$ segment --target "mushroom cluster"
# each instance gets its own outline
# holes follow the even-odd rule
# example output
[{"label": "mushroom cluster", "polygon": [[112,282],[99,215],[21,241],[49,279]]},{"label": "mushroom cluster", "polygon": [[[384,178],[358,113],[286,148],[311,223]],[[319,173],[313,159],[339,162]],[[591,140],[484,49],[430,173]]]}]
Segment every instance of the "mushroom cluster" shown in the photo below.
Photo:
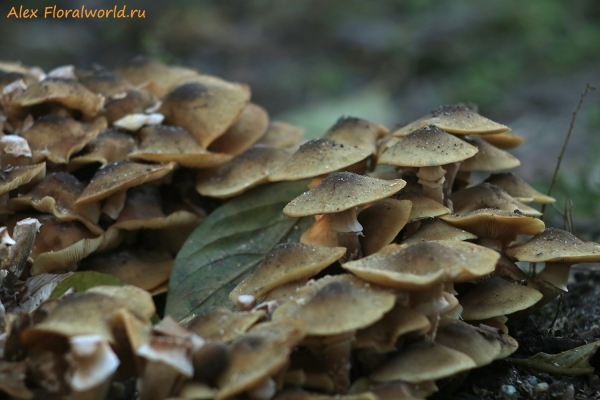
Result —
[{"label": "mushroom cluster", "polygon": [[[96,400],[136,391],[140,399],[341,399],[356,400],[423,399],[440,390],[456,375],[515,353],[519,343],[508,334],[510,322],[538,310],[565,290],[571,264],[600,261],[600,245],[582,241],[566,231],[546,227],[535,204],[554,202],[508,170],[520,164],[508,151],[524,140],[465,105],[444,106],[395,131],[361,118],[343,117],[321,137],[299,143],[303,130],[282,122],[270,122],[266,110],[251,102],[248,86],[140,57],[114,70],[61,67],[47,73],[13,63],[0,63],[1,112],[0,175],[0,292],[4,306],[0,307],[1,391],[21,399],[49,396]],[[230,294],[231,307],[215,307],[178,322],[167,316],[153,327],[149,319],[156,313],[151,295],[165,290],[173,259],[189,232],[200,223],[216,199],[228,199],[258,185],[311,178],[306,192],[289,202],[281,212],[291,218],[315,218],[298,242],[278,243]],[[126,286],[100,286],[48,300],[49,291],[75,270],[98,271],[118,277]],[[539,275],[529,276],[516,265],[517,261],[546,263]],[[492,173],[484,182],[473,184],[471,172]],[[517,242],[523,234],[531,237],[527,242]]]},{"label": "mushroom cluster", "polygon": [[266,180],[266,175],[290,156],[290,150],[299,140],[304,130],[279,121],[270,121],[267,111],[250,101],[250,90],[247,85],[230,82],[186,68],[169,66],[148,58],[137,58],[112,71],[99,67],[87,70],[66,66],[47,72],[13,63],[1,63],[0,150],[0,223],[11,236],[15,225],[27,218],[35,218],[42,224],[26,261],[3,282],[2,288],[10,289],[16,280],[43,274],[62,274],[79,270],[92,270],[115,275],[123,281],[156,294],[166,291],[174,257],[190,232],[197,226],[216,203],[206,199],[204,195],[221,198],[234,196]]}]

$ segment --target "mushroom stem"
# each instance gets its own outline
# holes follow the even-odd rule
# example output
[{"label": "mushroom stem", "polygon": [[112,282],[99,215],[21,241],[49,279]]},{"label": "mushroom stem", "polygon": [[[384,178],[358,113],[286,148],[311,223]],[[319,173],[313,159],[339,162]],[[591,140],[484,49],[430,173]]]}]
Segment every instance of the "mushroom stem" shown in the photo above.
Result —
[{"label": "mushroom stem", "polygon": [[342,262],[351,261],[362,257],[362,251],[358,236],[362,231],[362,226],[357,219],[357,207],[351,207],[350,209],[335,213],[330,214],[331,222],[329,227],[337,233],[339,246],[346,247],[346,255],[342,258]]},{"label": "mushroom stem", "polygon": [[427,336],[430,341],[434,341],[441,312],[449,306],[449,303],[443,295],[444,289],[444,282],[439,282],[428,288],[410,293],[410,299],[411,307],[416,311],[423,313],[431,321],[431,328]]},{"label": "mushroom stem", "polygon": [[444,176],[447,172],[440,166],[432,166],[430,167],[421,167],[417,173],[418,181],[423,187],[423,194],[443,205],[444,194],[443,191],[443,185],[445,180]]},{"label": "mushroom stem", "polygon": [[546,262],[544,270],[535,277],[533,286],[543,294],[543,298],[534,306],[537,310],[549,303],[561,294],[568,291],[566,285],[570,275],[570,268],[573,263],[557,262]]},{"label": "mushroom stem", "polygon": [[326,361],[328,374],[334,382],[334,394],[346,394],[350,386],[350,375],[351,361],[350,359],[352,347],[352,343],[355,338],[355,331],[349,332],[324,338]]},{"label": "mushroom stem", "polygon": [[[446,172],[446,177],[445,175],[446,180],[443,185],[444,191],[444,195],[446,203],[450,202],[448,198],[452,192],[452,187],[461,162],[457,162],[453,163],[444,165]],[[448,204],[444,204],[444,205],[448,206]]]}]

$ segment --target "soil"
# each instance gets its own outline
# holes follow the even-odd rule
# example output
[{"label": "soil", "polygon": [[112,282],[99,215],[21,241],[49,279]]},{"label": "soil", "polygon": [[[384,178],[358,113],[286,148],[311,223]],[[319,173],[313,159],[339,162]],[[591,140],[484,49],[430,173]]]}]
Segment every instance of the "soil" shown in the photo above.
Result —
[{"label": "soil", "polygon": [[[539,352],[555,354],[581,346],[600,339],[600,272],[596,271],[575,272],[573,282],[567,286],[569,291],[562,296],[562,301],[555,300],[546,307],[526,319],[509,326],[510,333],[519,343],[519,349],[510,358],[527,358]],[[472,371],[466,376],[439,383],[440,392],[430,398],[438,400],[445,399],[499,399],[506,400],[529,399],[543,400],[550,399],[564,400],[575,399],[600,399],[600,351],[591,358],[590,363],[595,369],[595,374],[574,377],[566,376],[558,376],[531,370],[526,367],[516,365],[509,360],[497,361],[488,366]],[[558,316],[555,315],[560,305]]]}]

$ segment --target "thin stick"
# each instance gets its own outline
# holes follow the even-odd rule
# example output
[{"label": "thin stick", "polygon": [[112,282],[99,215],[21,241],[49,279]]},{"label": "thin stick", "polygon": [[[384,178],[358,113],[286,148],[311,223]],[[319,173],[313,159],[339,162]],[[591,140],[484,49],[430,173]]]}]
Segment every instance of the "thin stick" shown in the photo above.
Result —
[{"label": "thin stick", "polygon": [[560,313],[561,306],[563,301],[563,295],[561,292],[561,294],[559,297],[559,301],[557,307],[556,313],[553,320],[548,329],[546,333],[547,338],[549,336],[550,336],[551,331],[557,320]]},{"label": "thin stick", "polygon": [[[547,194],[549,197],[556,182],[562,159],[573,130],[577,114],[580,109],[584,99],[589,91],[595,90],[595,87],[587,83],[585,89],[581,95],[580,99],[576,108],[573,112],[568,132],[564,142],[556,164],[550,186],[549,186]],[[546,205],[544,204],[541,210],[542,214],[544,214]]]}]

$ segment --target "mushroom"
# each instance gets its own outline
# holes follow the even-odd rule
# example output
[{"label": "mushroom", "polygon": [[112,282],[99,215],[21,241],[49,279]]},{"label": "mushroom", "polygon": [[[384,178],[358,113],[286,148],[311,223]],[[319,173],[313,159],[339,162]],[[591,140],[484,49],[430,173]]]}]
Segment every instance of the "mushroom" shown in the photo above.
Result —
[{"label": "mushroom", "polygon": [[46,173],[46,163],[42,163],[33,165],[12,167],[5,170],[0,173],[0,195],[3,195],[13,190],[29,183],[33,184],[43,179]]},{"label": "mushroom", "polygon": [[473,288],[465,294],[460,297],[459,301],[463,308],[462,318],[466,320],[483,320],[499,316],[509,315],[528,308],[536,304],[542,297],[542,293],[533,288],[509,282],[499,277],[492,276],[480,282]]},{"label": "mushroom", "polygon": [[[3,255],[0,266],[6,273],[2,275],[1,284],[2,288],[10,288],[16,284],[24,269],[35,242],[36,236],[40,230],[41,224],[36,218],[26,218],[17,222],[13,230],[13,239],[9,237],[5,229],[3,229],[2,241],[3,247]],[[11,246],[6,250],[7,244]]]},{"label": "mushroom", "polygon": [[492,145],[501,149],[512,149],[517,147],[521,145],[525,140],[525,138],[507,133],[499,133],[495,134],[491,134],[483,135],[481,138]]},{"label": "mushroom", "polygon": [[423,194],[443,205],[443,187],[445,171],[441,166],[448,164],[459,162],[474,156],[477,152],[477,148],[449,134],[434,126],[430,125],[412,132],[404,137],[382,154],[378,161],[379,164],[400,166],[405,167],[419,168],[417,175],[423,187]]},{"label": "mushroom", "polygon": [[210,144],[209,150],[213,152],[230,154],[236,156],[241,154],[257,142],[266,133],[269,123],[269,117],[267,111],[263,108],[250,102],[245,108],[239,118],[225,133]]},{"label": "mushroom", "polygon": [[265,145],[280,148],[287,148],[296,144],[305,132],[304,128],[299,127],[280,121],[271,121],[265,133],[255,144]]},{"label": "mushroom", "polygon": [[251,295],[256,298],[260,298],[275,288],[294,281],[312,277],[344,255],[345,251],[344,247],[323,247],[290,242],[291,243],[280,243],[270,250],[256,270],[242,281],[230,294],[229,298],[233,303],[239,295]]},{"label": "mushroom", "polygon": [[170,91],[164,98],[158,112],[165,115],[165,123],[179,126],[187,130],[203,148],[207,148],[215,139],[224,134],[229,127],[239,118],[250,98],[250,90],[247,85],[227,82],[218,78],[206,75],[202,75],[193,78],[191,82],[184,83]]},{"label": "mushroom", "polygon": [[391,243],[408,222],[412,207],[412,202],[405,200],[398,200],[390,198],[381,200],[360,212],[357,217],[358,221],[363,227],[363,236],[359,238],[362,248],[363,254],[367,256],[377,252],[385,246]]},{"label": "mushroom", "polygon": [[85,117],[92,117],[98,114],[104,103],[104,96],[94,93],[75,80],[49,77],[41,81],[32,84],[10,104],[8,110],[9,114],[21,114],[31,107],[40,104],[52,102],[60,104],[70,109],[80,111]]},{"label": "mushroom", "polygon": [[187,327],[201,337],[207,340],[217,340],[226,343],[234,341],[247,331],[261,319],[265,316],[265,312],[260,310],[245,312],[234,312],[224,307],[217,307],[204,311],[195,316],[187,325]]},{"label": "mushroom", "polygon": [[520,202],[525,203],[533,202],[539,204],[547,204],[557,202],[554,198],[543,194],[533,188],[517,175],[510,172],[505,172],[503,173],[496,173],[491,175],[483,182],[486,182],[498,186],[504,190],[515,199]]},{"label": "mushroom", "polygon": [[508,256],[520,261],[533,262],[545,262],[545,269],[534,278],[534,287],[538,289],[544,294],[544,298],[536,307],[542,307],[560,294],[567,291],[566,285],[570,274],[570,268],[573,264],[585,262],[600,262],[600,244],[582,241],[569,232],[555,228],[547,228],[542,232],[536,235],[528,241],[506,251]]},{"label": "mushroom", "polygon": [[106,120],[102,117],[97,118],[90,123],[85,123],[79,122],[71,118],[54,115],[45,115],[36,120],[32,127],[22,134],[29,144],[32,152],[32,159],[34,163],[40,162],[45,159],[56,164],[68,164],[70,157],[81,150],[92,140],[100,134],[100,132],[106,128]]},{"label": "mushroom", "polygon": [[463,353],[433,342],[418,342],[404,348],[388,361],[371,373],[369,377],[372,380],[378,382],[387,382],[399,380],[410,383],[416,383],[441,379],[445,378],[476,367],[476,363],[469,357]]},{"label": "mushroom", "polygon": [[376,155],[377,151],[376,142],[388,133],[388,129],[383,126],[363,119],[352,117],[341,117],[323,136],[323,138],[333,140],[339,143],[350,146],[355,146],[366,149],[370,149],[372,155]]},{"label": "mushroom", "polygon": [[330,214],[332,229],[338,232],[338,240],[340,245],[347,248],[346,259],[355,259],[360,257],[361,251],[358,236],[362,230],[362,226],[357,222],[357,207],[386,198],[397,192],[405,186],[405,181],[400,179],[388,181],[357,175],[349,172],[340,172],[329,175],[317,186],[288,203],[283,210],[284,214],[291,217],[299,217],[320,214]]},{"label": "mushroom", "polygon": [[346,168],[363,160],[371,155],[371,149],[354,145],[350,145],[325,138],[315,138],[301,145],[297,151],[282,165],[270,174],[268,178],[271,182],[286,180],[287,181],[293,181],[308,178],[322,177],[330,173]]},{"label": "mushroom", "polygon": [[75,73],[80,84],[81,84],[91,91],[102,95],[107,98],[123,94],[135,88],[132,84],[122,77],[104,69],[81,70],[77,69]]},{"label": "mushroom", "polygon": [[480,171],[493,172],[515,168],[520,165],[520,161],[509,153],[493,146],[481,138],[474,136],[463,139],[468,143],[480,150],[475,155],[462,163],[459,168],[459,171],[464,172]]},{"label": "mushroom", "polygon": [[421,224],[416,232],[402,242],[402,244],[409,244],[429,241],[434,240],[458,240],[460,241],[477,239],[477,236],[462,229],[456,228],[452,226],[440,219],[434,218],[429,218],[431,219],[422,220]]},{"label": "mushroom", "polygon": [[432,111],[426,115],[394,132],[394,136],[399,137],[403,137],[416,130],[432,124],[449,133],[465,135],[487,135],[499,133],[504,133],[510,131],[508,127],[490,120],[482,116],[468,106],[461,104],[449,105],[442,106]]},{"label": "mushroom", "polygon": [[196,189],[201,195],[219,198],[227,198],[232,197],[252,188],[268,182],[268,177],[270,173],[280,167],[290,156],[288,152],[282,149],[261,145],[255,145],[246,150],[246,151],[232,160],[219,167],[207,170],[202,170],[198,172],[196,184]]},{"label": "mushroom", "polygon": [[379,288],[373,287],[349,275],[340,275],[336,276],[327,276],[316,281],[311,281],[303,287],[298,290],[292,298],[285,301],[273,312],[273,321],[282,321],[288,319],[298,319],[304,322],[307,328],[306,334],[313,336],[322,336],[327,362],[327,372],[334,382],[335,393],[343,394],[348,390],[349,384],[350,360],[351,345],[355,330],[368,326],[378,320],[393,307],[395,300],[394,294]]},{"label": "mushroom", "polygon": [[67,169],[70,171],[76,170],[88,164],[95,163],[99,163],[103,165],[126,159],[128,154],[133,151],[136,146],[136,139],[130,135],[113,129],[107,129],[102,132],[85,146],[79,156],[74,157],[70,159]]},{"label": "mushroom", "polygon": [[501,347],[500,340],[486,336],[481,333],[473,326],[459,320],[453,319],[442,318],[439,323],[437,332],[435,342],[442,345],[465,354],[475,361],[476,366],[479,367],[489,364],[497,358],[501,351]]},{"label": "mushroom", "polygon": [[[262,384],[287,365],[291,351],[305,335],[305,326],[299,321],[288,321],[276,321],[259,324],[231,344],[229,363],[223,372],[217,376],[216,383],[219,390],[214,400],[221,400],[253,389]],[[270,398],[272,395],[259,398]]]},{"label": "mushroom", "polygon": [[516,200],[509,194],[499,187],[489,183],[482,183],[453,193],[450,197],[454,207],[454,212],[461,214],[465,214],[478,209],[486,208],[502,210],[520,214],[531,217],[541,217],[542,213]]},{"label": "mushroom", "polygon": [[128,154],[128,159],[136,161],[167,162],[173,161],[184,167],[193,168],[210,168],[220,166],[234,158],[230,154],[217,153],[205,150],[196,141],[185,129],[173,126],[157,125],[143,127],[138,133],[141,142],[136,149]]}]

